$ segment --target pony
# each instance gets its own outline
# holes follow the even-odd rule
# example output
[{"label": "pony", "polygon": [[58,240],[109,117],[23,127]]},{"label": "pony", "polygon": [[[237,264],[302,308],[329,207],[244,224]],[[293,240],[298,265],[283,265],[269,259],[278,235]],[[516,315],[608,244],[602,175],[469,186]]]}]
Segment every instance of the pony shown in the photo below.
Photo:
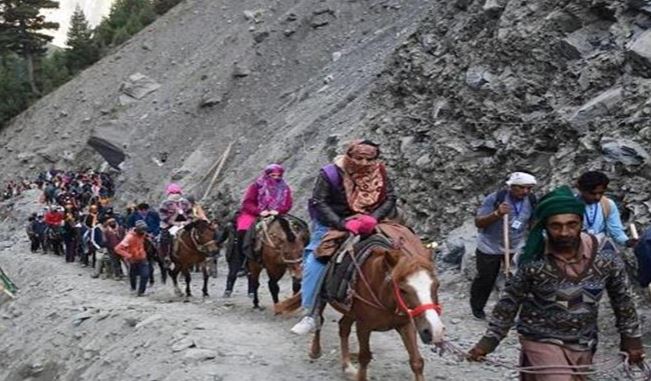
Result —
[{"label": "pony", "polygon": [[[418,349],[418,336],[426,346],[443,342],[445,329],[441,319],[441,308],[438,302],[438,290],[439,284],[435,272],[435,268],[431,255],[412,254],[400,247],[385,247],[379,244],[369,247],[370,253],[366,260],[361,263],[350,250],[347,255],[351,255],[355,270],[356,280],[351,287],[352,303],[348,305],[330,299],[327,303],[343,315],[339,321],[339,331],[342,368],[346,374],[356,371],[350,360],[349,338],[353,324],[356,324],[356,333],[359,345],[359,368],[356,373],[356,381],[366,381],[368,366],[371,360],[370,337],[372,332],[394,330],[398,332],[409,355],[409,362],[416,381],[424,381],[423,371],[424,361]],[[321,356],[320,336],[322,331],[319,325],[313,336],[308,356],[314,359]],[[300,306],[300,297],[295,296],[277,305],[276,313],[290,312]],[[318,310],[321,322],[326,304],[322,303]],[[422,252],[431,252],[425,248]]]},{"label": "pony", "polygon": [[178,286],[177,278],[179,273],[184,273],[186,284],[186,297],[192,297],[190,286],[191,278],[190,271],[195,264],[203,264],[202,269],[204,277],[204,281],[202,289],[204,298],[209,296],[207,287],[209,275],[205,262],[209,258],[210,254],[218,251],[218,245],[215,239],[215,230],[208,221],[199,219],[187,225],[178,232],[170,258],[172,265],[168,272],[173,282],[175,291],[178,296],[184,295]]},{"label": "pony", "polygon": [[302,276],[302,265],[304,248],[309,242],[309,228],[305,222],[293,216],[271,216],[261,219],[262,228],[256,239],[259,243],[261,255],[259,260],[251,259],[247,260],[247,268],[249,272],[249,288],[252,292],[254,308],[259,308],[259,300],[258,293],[260,272],[265,269],[269,278],[268,285],[274,305],[279,302],[279,293],[280,289],[278,282],[289,269],[292,279],[292,289],[295,294],[299,292]]}]

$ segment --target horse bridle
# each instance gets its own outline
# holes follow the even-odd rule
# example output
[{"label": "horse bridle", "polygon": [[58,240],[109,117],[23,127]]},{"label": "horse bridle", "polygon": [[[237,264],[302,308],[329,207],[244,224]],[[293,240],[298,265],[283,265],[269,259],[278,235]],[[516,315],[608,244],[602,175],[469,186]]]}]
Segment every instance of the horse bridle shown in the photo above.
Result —
[{"label": "horse bridle", "polygon": [[291,265],[301,263],[303,262],[303,257],[295,259],[288,259],[285,257],[285,253],[280,250],[275,244],[272,240],[269,232],[268,231],[268,225],[266,219],[262,219],[262,228],[264,237],[263,244],[267,244],[272,250],[279,251],[281,259],[283,262],[283,264]]},{"label": "horse bridle", "polygon": [[[423,315],[428,310],[434,310],[440,317],[442,314],[442,308],[440,304],[436,303],[430,303],[422,304],[413,309],[409,308],[400,293],[400,290],[398,284],[391,274],[387,272],[386,276],[387,280],[391,282],[394,296],[398,305],[395,311],[395,314],[404,313],[409,317],[413,325],[413,319]],[[380,310],[389,310],[379,299],[363,273],[360,266],[351,250],[347,251],[355,267],[357,274],[367,288],[375,302],[369,301],[353,291],[353,296],[373,307]]]},{"label": "horse bridle", "polygon": [[413,309],[408,308],[400,292],[399,286],[393,277],[391,280],[394,293],[396,299],[398,304],[398,308],[405,313],[412,319],[416,318],[424,314],[428,310],[434,310],[440,317],[442,313],[442,308],[440,304],[434,303],[430,303],[422,304]]},{"label": "horse bridle", "polygon": [[[213,239],[202,244],[198,242],[198,238],[195,237],[197,228],[194,227],[188,232],[192,243],[195,246],[196,250],[205,255],[208,255],[212,252],[207,248],[211,245],[218,245],[215,239]],[[185,246],[192,251],[192,249],[187,243],[186,244],[180,235],[179,237],[179,242]]]}]

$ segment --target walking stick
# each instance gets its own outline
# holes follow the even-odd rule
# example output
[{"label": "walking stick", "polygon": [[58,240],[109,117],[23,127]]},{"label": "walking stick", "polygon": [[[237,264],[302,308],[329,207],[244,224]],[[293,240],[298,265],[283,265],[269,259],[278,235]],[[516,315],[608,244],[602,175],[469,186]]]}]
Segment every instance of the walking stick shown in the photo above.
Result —
[{"label": "walking stick", "polygon": [[507,280],[510,276],[510,252],[509,229],[509,217],[507,213],[503,217],[503,230],[504,252],[505,264],[504,269],[504,273]]}]

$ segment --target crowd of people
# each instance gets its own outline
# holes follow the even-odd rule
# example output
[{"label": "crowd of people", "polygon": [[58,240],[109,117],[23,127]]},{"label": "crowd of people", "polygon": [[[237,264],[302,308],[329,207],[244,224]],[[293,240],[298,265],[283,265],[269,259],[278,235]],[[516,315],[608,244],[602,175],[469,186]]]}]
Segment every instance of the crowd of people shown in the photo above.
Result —
[{"label": "crowd of people", "polygon": [[[512,172],[503,187],[487,196],[477,211],[475,223],[479,231],[477,245],[477,274],[471,285],[470,310],[476,319],[486,319],[485,307],[502,267],[513,261],[513,270],[489,319],[488,331],[467,355],[470,360],[481,360],[495,348],[516,322],[522,348],[522,365],[535,366],[556,365],[579,366],[591,363],[597,343],[597,319],[599,301],[605,292],[611,300],[623,349],[632,364],[644,360],[640,326],[627,273],[620,253],[623,249],[636,247],[639,239],[627,236],[616,202],[604,196],[610,181],[604,173],[591,171],[578,176],[575,191],[564,185],[539,198],[533,195],[538,181],[532,173]],[[110,207],[114,191],[110,177],[101,173],[80,173],[47,173],[37,186],[43,190],[44,212],[30,217],[28,232],[33,249],[53,250],[54,242],[47,233],[56,230],[62,236],[66,260],[71,262],[79,258],[84,265],[102,248],[106,250],[105,266],[96,266],[95,277],[104,268],[121,277],[120,257],[129,262],[131,286],[138,296],[144,294],[151,266],[147,261],[147,237],[158,237],[159,252],[171,253],[175,233],[193,219],[208,219],[198,203],[175,183],[167,186],[165,199],[155,211],[147,203],[131,204],[122,215]],[[302,335],[314,330],[321,324],[317,311],[325,303],[320,292],[329,259],[320,254],[320,246],[334,232],[347,232],[356,236],[370,236],[381,221],[397,218],[396,194],[380,156],[379,145],[367,140],[354,141],[333,163],[319,169],[310,200],[311,236],[304,254],[302,286],[302,305],[306,313],[292,329],[293,333]],[[284,167],[272,163],[247,187],[238,213],[233,223],[225,297],[231,296],[236,277],[246,258],[246,234],[260,217],[289,213],[293,206],[291,189],[284,179]],[[526,380],[581,380],[583,376],[554,377],[541,375],[525,376]],[[224,243],[223,228],[215,239]],[[142,282],[136,287],[137,276]]]}]

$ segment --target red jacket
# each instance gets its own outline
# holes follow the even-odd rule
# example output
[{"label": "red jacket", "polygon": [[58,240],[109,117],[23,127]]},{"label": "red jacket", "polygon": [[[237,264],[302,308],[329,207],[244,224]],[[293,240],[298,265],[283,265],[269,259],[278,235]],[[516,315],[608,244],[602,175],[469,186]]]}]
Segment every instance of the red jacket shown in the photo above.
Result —
[{"label": "red jacket", "polygon": [[126,236],[114,249],[117,254],[123,257],[128,261],[132,263],[139,262],[146,260],[146,253],[144,245],[145,243],[145,235],[139,235],[132,230],[128,232]]},{"label": "red jacket", "polygon": [[44,221],[47,225],[54,226],[61,226],[63,222],[64,218],[64,216],[62,213],[53,211],[49,211],[45,213],[44,217]]}]

